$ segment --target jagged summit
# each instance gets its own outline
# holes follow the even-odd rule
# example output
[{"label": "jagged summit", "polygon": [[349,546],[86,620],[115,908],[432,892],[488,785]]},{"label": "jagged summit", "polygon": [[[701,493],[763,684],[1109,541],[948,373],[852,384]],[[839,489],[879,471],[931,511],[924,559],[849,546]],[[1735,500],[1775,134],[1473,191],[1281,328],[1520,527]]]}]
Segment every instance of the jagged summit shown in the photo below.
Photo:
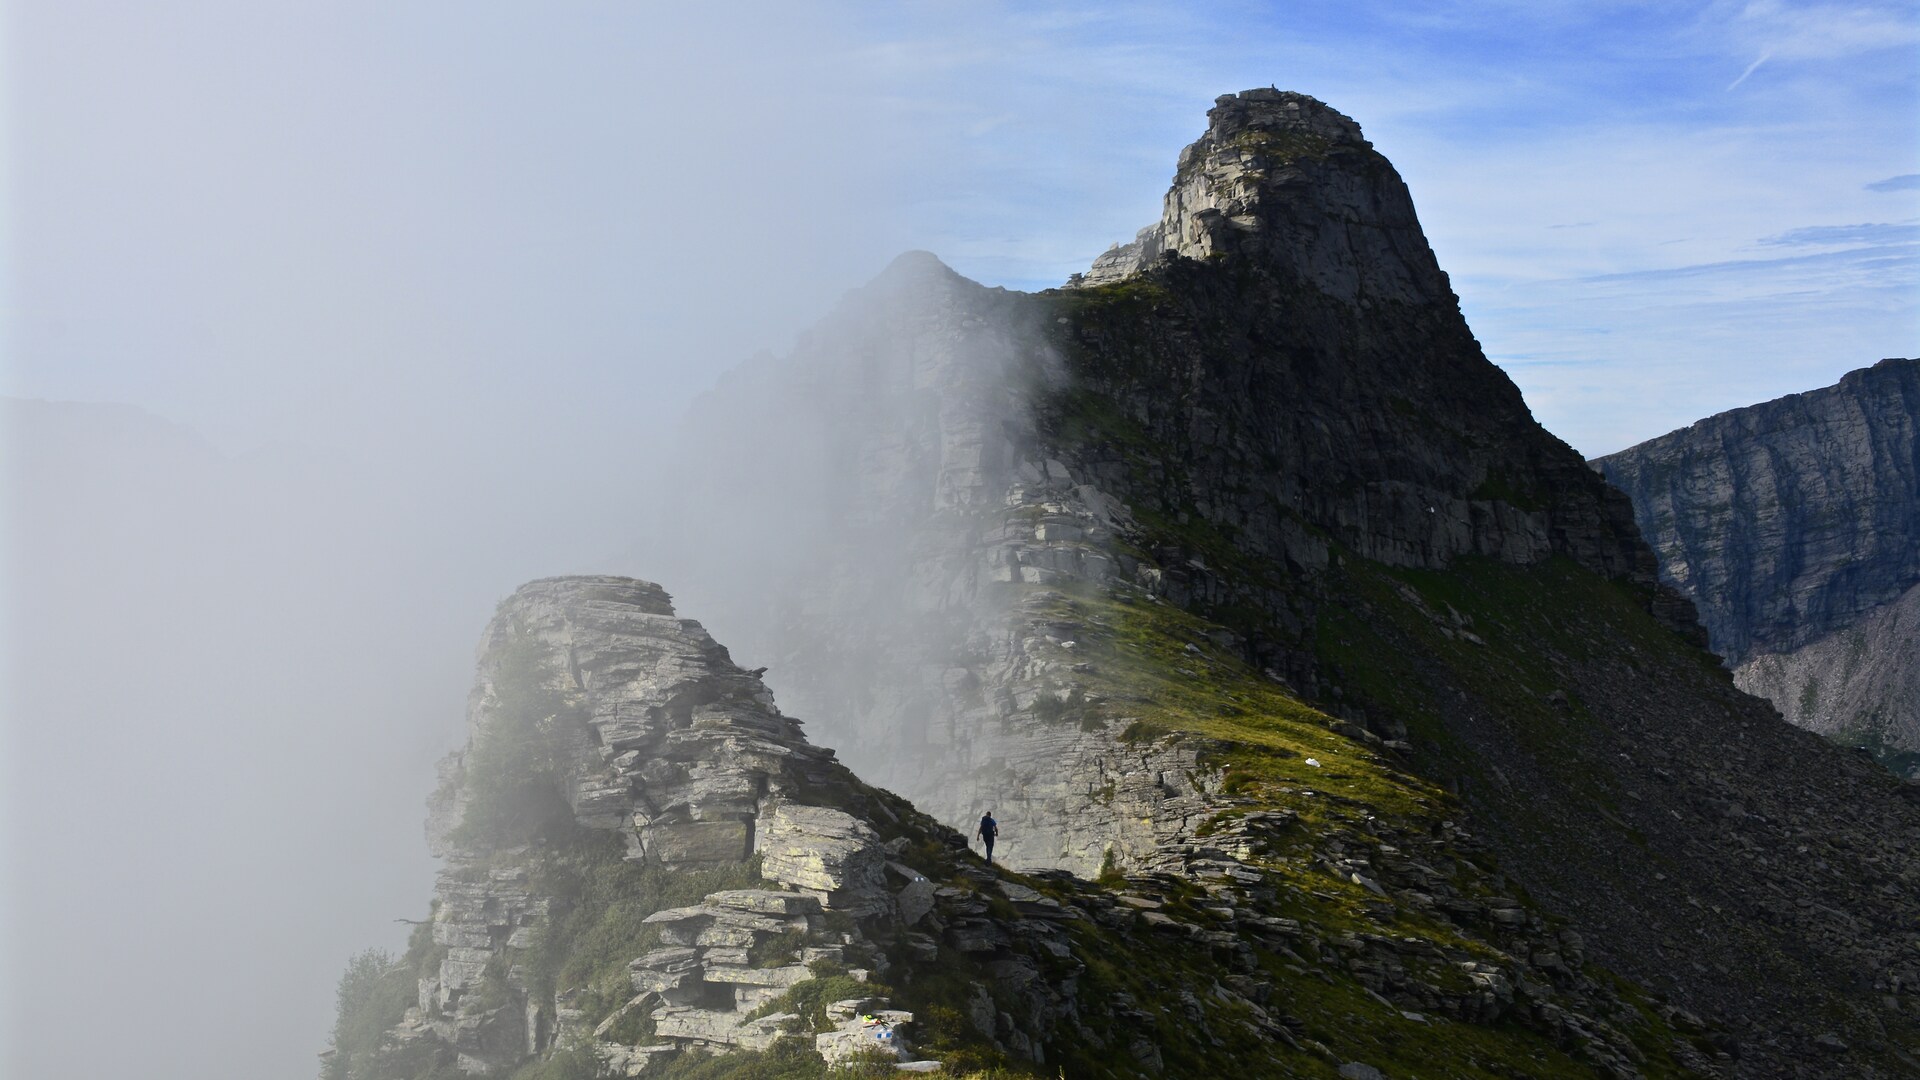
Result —
[{"label": "jagged summit", "polygon": [[1421,231],[1408,190],[1390,163],[1364,138],[1357,122],[1310,96],[1271,89],[1255,89],[1217,99],[1206,133],[1182,152],[1160,221],[1141,231],[1134,242],[1100,255],[1084,278],[1086,284],[1108,283],[1138,273],[1169,253],[1196,259],[1243,255],[1305,280],[1319,290],[1347,302],[1387,300],[1418,304],[1458,304]]}]

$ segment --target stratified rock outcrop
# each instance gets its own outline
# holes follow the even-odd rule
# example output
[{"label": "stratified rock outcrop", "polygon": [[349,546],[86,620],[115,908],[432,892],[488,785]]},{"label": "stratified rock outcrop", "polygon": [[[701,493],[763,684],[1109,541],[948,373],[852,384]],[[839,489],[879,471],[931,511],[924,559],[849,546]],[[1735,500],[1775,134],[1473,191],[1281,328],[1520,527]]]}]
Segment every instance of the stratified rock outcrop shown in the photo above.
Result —
[{"label": "stratified rock outcrop", "polygon": [[[1219,99],[1204,136],[1185,150],[1161,219],[1134,244],[1102,256],[1084,281],[1112,287],[1063,298],[1072,330],[1055,339],[1078,373],[1077,387],[1111,402],[1195,479],[1198,491],[1150,493],[1171,514],[1191,508],[1249,553],[1310,567],[1324,561],[1324,543],[1300,534],[1303,523],[1365,557],[1400,566],[1442,567],[1464,554],[1525,563],[1564,553],[1608,577],[1651,582],[1655,566],[1618,495],[1581,477],[1579,456],[1534,423],[1516,387],[1483,356],[1420,229],[1406,186],[1351,119],[1305,95],[1256,90]],[[1127,460],[1086,461],[1105,490],[1144,487]],[[1101,434],[1117,444],[1125,433],[1108,424]]]},{"label": "stratified rock outcrop", "polygon": [[1373,152],[1356,122],[1315,99],[1295,93],[1258,89],[1218,98],[1206,133],[1182,152],[1161,220],[1141,231],[1136,240],[1097,257],[1081,282],[1091,285],[1112,283],[1145,271],[1169,255],[1201,260],[1234,255],[1254,260],[1348,303],[1387,301],[1416,305],[1457,305],[1448,280],[1424,239],[1408,189],[1385,158]]},{"label": "stratified rock outcrop", "polygon": [[[714,1054],[741,1054],[745,1072],[770,1059],[793,1071],[855,1061],[964,1074],[967,1061],[1017,1073],[1136,1076],[1220,1075],[1246,1068],[1286,1075],[1408,1060],[1393,1033],[1408,1024],[1443,1028],[1489,1061],[1632,1077],[1646,1060],[1707,1066],[1707,1054],[1642,1016],[1646,998],[1586,965],[1583,938],[1505,894],[1473,839],[1438,817],[1445,808],[1329,731],[1326,717],[1293,705],[1306,745],[1403,790],[1432,818],[1319,819],[1199,782],[1174,873],[1018,876],[983,863],[954,832],[845,773],[696,622],[678,617],[659,586],[620,577],[570,577],[531,582],[503,603],[482,644],[469,747],[451,759],[428,826],[445,861],[431,917],[391,976],[418,975],[414,999],[386,1030],[335,1043],[323,1075],[353,1080],[519,1074],[562,1059],[581,1076],[672,1076]],[[1289,868],[1320,864],[1331,875],[1311,893]],[[1244,682],[1242,668],[1210,657],[1186,661]]]},{"label": "stratified rock outcrop", "polygon": [[1743,687],[1770,698],[1794,724],[1891,751],[1920,752],[1920,693],[1916,693],[1911,591],[1920,585],[1920,360],[1890,359],[1846,375],[1837,385],[1711,416],[1686,428],[1595,461],[1594,465],[1633,499],[1638,520],[1661,558],[1663,575],[1696,602],[1716,650],[1725,656]]},{"label": "stratified rock outcrop", "polygon": [[1663,575],[1693,598],[1716,649],[1736,666],[1756,652],[1787,652],[1853,624],[1859,616],[1893,602],[1920,580],[1920,360],[1890,359],[1846,375],[1837,385],[1719,414],[1594,462],[1594,466],[1633,499],[1637,519],[1660,557]]},{"label": "stratified rock outcrop", "polygon": [[[450,1057],[467,1073],[506,1070],[560,1042],[586,1038],[623,1072],[688,1048],[767,1047],[794,1014],[753,1011],[815,975],[808,963],[853,964],[873,950],[867,939],[826,929],[825,919],[888,917],[895,913],[895,889],[923,878],[902,868],[906,882],[888,880],[889,853],[873,826],[842,808],[854,783],[826,750],[806,743],[798,722],[781,714],[758,677],[737,667],[697,622],[677,617],[665,591],[650,583],[624,578],[580,577],[534,581],[502,604],[482,643],[469,749],[449,760],[428,826],[434,848],[448,861],[438,884],[430,937],[443,951],[400,1038],[418,1058]],[[625,862],[670,872],[748,873],[751,859],[769,887],[714,891],[697,905],[653,911],[642,923],[657,929],[659,948],[619,960],[631,979],[632,998],[605,1016],[583,1017],[568,986],[535,987],[527,965],[567,913],[544,849],[582,845],[581,830],[617,837]],[[641,1051],[602,1038],[628,1015],[650,1023],[655,1037]],[[540,819],[539,797],[563,798],[570,814]],[[530,703],[532,723],[515,728],[509,713]]]}]

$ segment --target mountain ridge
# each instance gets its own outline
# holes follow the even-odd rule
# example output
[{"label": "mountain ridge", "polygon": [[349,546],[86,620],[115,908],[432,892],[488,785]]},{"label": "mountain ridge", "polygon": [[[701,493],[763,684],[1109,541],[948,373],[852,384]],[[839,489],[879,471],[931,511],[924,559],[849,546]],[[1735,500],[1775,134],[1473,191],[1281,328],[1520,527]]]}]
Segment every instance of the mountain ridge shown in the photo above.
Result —
[{"label": "mountain ridge", "polygon": [[[1019,878],[991,875],[936,842],[914,871],[956,892],[934,963],[978,955],[986,967],[960,983],[914,973],[926,950],[897,931],[900,897],[852,928],[883,944],[908,1008],[955,1064],[1025,1074],[1071,1062],[1080,1075],[1422,1075],[1436,1064],[1459,1076],[1895,1076],[1915,1062],[1920,957],[1902,937],[1920,916],[1920,797],[1868,763],[1791,727],[1728,681],[1685,599],[1661,583],[1626,498],[1533,420],[1512,383],[1483,357],[1425,246],[1397,175],[1345,119],[1309,97],[1263,90],[1221,99],[1176,176],[1160,250],[1106,257],[1106,277],[1035,295],[985,289],[916,254],[852,296],[781,359],[763,358],[697,406],[658,516],[667,530],[644,554],[731,643],[858,774],[913,801],[930,841],[993,807]],[[1064,956],[1018,928],[1037,896],[1069,910]],[[715,1064],[747,1075],[765,1061],[747,1050]],[[1383,228],[1346,220],[1384,206]]]}]

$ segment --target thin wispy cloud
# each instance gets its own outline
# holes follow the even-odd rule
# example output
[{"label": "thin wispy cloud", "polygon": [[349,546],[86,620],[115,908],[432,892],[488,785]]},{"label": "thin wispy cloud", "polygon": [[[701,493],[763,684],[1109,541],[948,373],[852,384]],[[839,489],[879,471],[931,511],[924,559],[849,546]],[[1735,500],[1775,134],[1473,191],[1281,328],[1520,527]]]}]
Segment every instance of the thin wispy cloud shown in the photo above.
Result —
[{"label": "thin wispy cloud", "polygon": [[1727,85],[1726,90],[1730,92],[1742,84],[1772,56],[1772,51],[1762,52],[1737,78]]},{"label": "thin wispy cloud", "polygon": [[1891,177],[1864,185],[1865,190],[1882,193],[1920,190],[1920,174],[1904,174]]},{"label": "thin wispy cloud", "polygon": [[1786,60],[1834,60],[1920,43],[1920,17],[1909,4],[1798,4],[1775,0],[1751,0],[1738,8],[1726,24],[1736,41],[1750,47],[1759,47]]},{"label": "thin wispy cloud", "polygon": [[1908,223],[1895,224],[1877,223],[1803,227],[1760,239],[1760,244],[1779,246],[1881,245],[1920,240],[1920,225]]},{"label": "thin wispy cloud", "polygon": [[[1588,284],[1631,282],[1669,282],[1686,279],[1719,281],[1721,291],[1768,295],[1784,290],[1800,293],[1830,291],[1834,286],[1860,284],[1855,277],[1825,281],[1801,276],[1793,277],[1791,286],[1783,286],[1782,271],[1848,271],[1866,269],[1876,273],[1899,272],[1883,284],[1920,283],[1920,227],[1910,227],[1902,238],[1865,247],[1850,247],[1846,250],[1755,259],[1741,259],[1594,275],[1579,280]],[[1781,241],[1788,244],[1829,244],[1837,241],[1807,239]]]}]

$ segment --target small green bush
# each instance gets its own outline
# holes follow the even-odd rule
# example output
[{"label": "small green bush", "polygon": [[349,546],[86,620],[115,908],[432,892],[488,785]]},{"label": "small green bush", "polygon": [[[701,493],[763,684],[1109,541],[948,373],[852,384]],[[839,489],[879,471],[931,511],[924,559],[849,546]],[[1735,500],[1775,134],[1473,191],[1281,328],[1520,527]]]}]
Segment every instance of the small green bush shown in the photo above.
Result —
[{"label": "small green bush", "polygon": [[575,993],[573,1004],[595,1024],[634,996],[627,972],[627,963],[659,946],[659,929],[643,921],[656,911],[699,903],[710,892],[761,886],[758,857],[735,866],[703,871],[674,871],[625,860],[623,843],[611,833],[577,830],[542,859],[536,871],[536,888],[555,900],[552,913],[525,960],[529,987],[534,1000],[550,1000],[555,993]]},{"label": "small green bush", "polygon": [[380,949],[369,949],[351,958],[337,988],[337,1017],[332,1039],[333,1055],[326,1064],[322,1080],[343,1080],[364,1075],[378,1054],[387,1031],[403,1018],[406,1010],[417,998],[417,988],[411,968],[401,960]]},{"label": "small green bush", "polygon": [[614,1075],[597,1055],[584,1046],[562,1047],[544,1059],[531,1062],[512,1073],[511,1080],[604,1080]]},{"label": "small green bush", "polygon": [[572,759],[572,749],[586,724],[580,695],[565,682],[551,647],[530,632],[517,626],[497,653],[497,664],[482,710],[482,718],[463,762],[466,808],[450,839],[458,844],[490,851],[510,847],[572,825],[572,815],[563,792]]},{"label": "small green bush", "polygon": [[787,1012],[798,1014],[804,1032],[821,1032],[830,1030],[835,1026],[826,1013],[826,1006],[832,1002],[855,998],[884,997],[891,993],[890,988],[880,984],[860,981],[848,975],[843,967],[825,962],[817,962],[811,966],[814,977],[795,984],[781,995],[759,1006],[750,1015],[755,1017]]}]

